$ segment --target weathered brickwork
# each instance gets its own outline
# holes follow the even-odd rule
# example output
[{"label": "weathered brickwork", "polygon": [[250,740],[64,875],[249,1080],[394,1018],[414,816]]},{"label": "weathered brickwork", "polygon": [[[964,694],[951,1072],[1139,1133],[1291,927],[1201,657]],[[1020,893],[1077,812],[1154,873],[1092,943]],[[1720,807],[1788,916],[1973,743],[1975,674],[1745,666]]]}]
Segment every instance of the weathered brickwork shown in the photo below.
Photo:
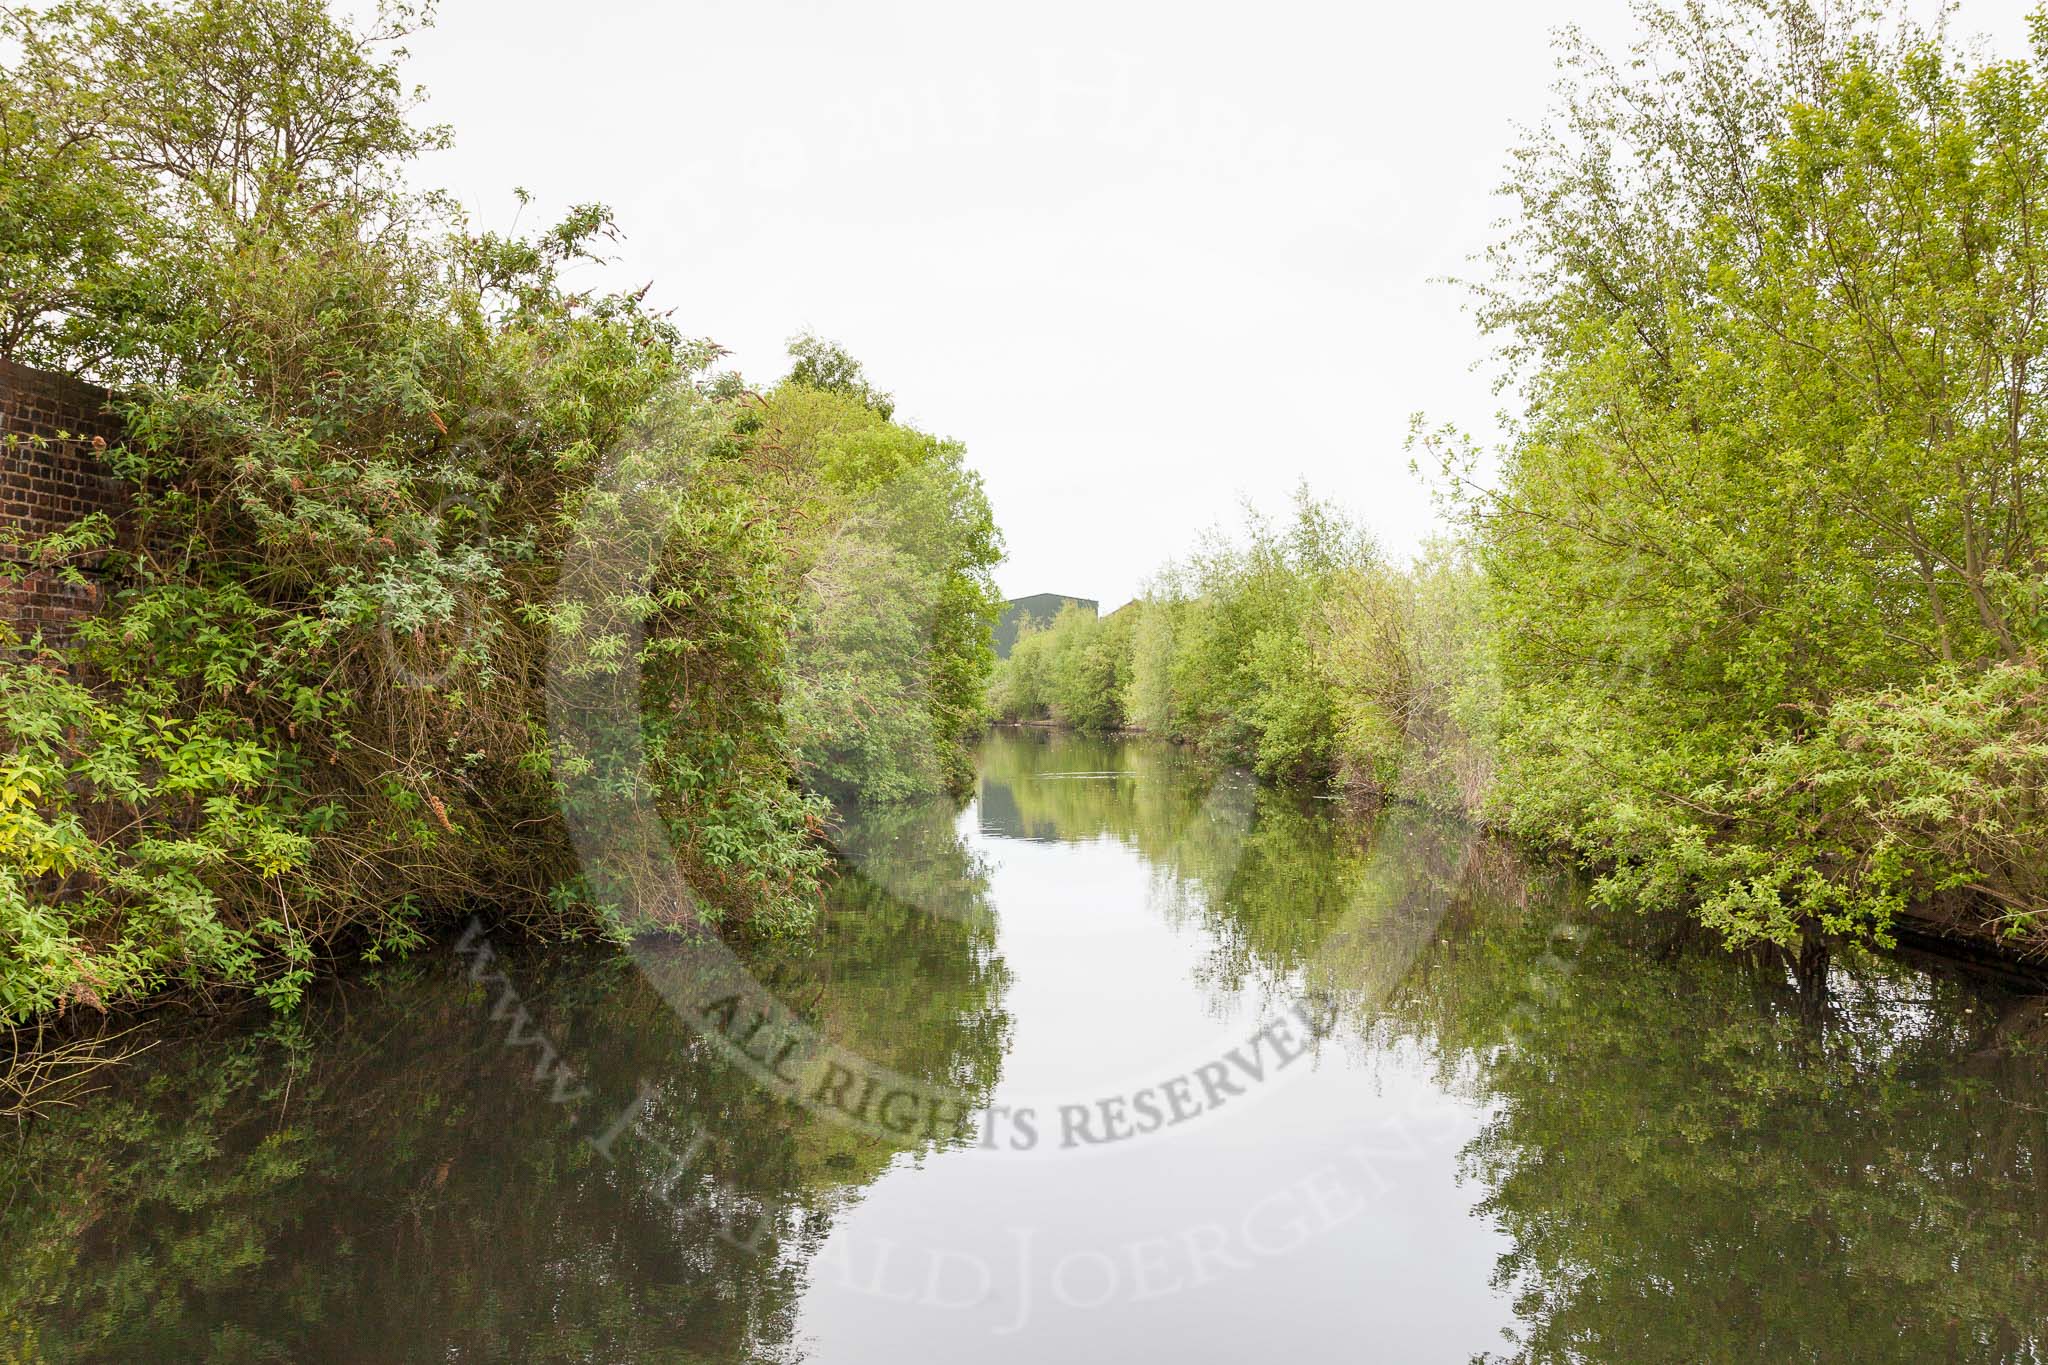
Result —
[{"label": "weathered brickwork", "polygon": [[[15,566],[23,563],[22,547],[91,513],[104,512],[118,517],[129,504],[130,490],[107,466],[100,452],[120,439],[120,425],[108,411],[108,392],[72,378],[0,361],[0,558]],[[41,628],[50,639],[61,639],[77,619],[93,611],[99,603],[100,587],[64,584],[52,570],[38,570],[16,585],[0,581],[0,614],[25,640]]]}]

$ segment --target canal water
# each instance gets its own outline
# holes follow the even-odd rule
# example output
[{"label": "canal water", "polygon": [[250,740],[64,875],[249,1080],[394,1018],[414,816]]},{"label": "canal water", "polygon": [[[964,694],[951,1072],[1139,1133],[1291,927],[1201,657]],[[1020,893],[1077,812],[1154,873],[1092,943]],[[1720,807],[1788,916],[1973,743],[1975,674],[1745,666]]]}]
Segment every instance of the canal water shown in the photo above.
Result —
[{"label": "canal water", "polygon": [[1264,789],[1151,743],[1003,732],[987,740],[972,802],[865,818],[845,832],[846,862],[815,940],[742,949],[748,978],[844,1055],[914,1085],[901,1093],[816,1068],[784,1091],[737,1010],[688,1020],[645,951],[523,949],[488,930],[328,989],[293,1018],[153,1027],[153,1044],[76,1105],[0,1134],[0,1360],[897,1361],[2041,1360],[2048,1338],[2048,1012],[2029,990],[1895,955],[1842,954],[1816,990],[1769,953],[1733,955],[1678,924],[1591,912],[1568,877],[1528,867],[1463,826],[1398,809],[1376,819]]}]

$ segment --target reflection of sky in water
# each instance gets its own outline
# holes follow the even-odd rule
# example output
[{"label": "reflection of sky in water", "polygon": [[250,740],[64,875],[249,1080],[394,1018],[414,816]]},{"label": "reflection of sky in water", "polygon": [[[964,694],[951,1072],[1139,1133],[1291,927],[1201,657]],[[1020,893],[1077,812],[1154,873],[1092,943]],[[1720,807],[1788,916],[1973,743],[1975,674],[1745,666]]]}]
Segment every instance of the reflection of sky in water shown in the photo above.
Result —
[{"label": "reflection of sky in water", "polygon": [[[1456,1152],[1477,1133],[1481,1112],[1437,1089],[1428,1057],[1400,1044],[1368,1056],[1326,1039],[1292,1065],[1179,1126],[1100,1148],[1059,1148],[1058,1106],[1151,1087],[1220,1057],[1271,1019],[1272,982],[1250,979],[1224,992],[1204,986],[1217,944],[1203,924],[1204,885],[1166,874],[1118,833],[1114,816],[1095,827],[1028,810],[1031,784],[1126,786],[1144,775],[1076,765],[983,782],[961,828],[991,865],[998,952],[1013,976],[1004,1004],[1016,1023],[993,1105],[1033,1107],[1041,1132],[1032,1152],[954,1150],[887,1172],[836,1230],[800,1310],[799,1335],[820,1362],[882,1360],[914,1341],[916,1358],[939,1360],[1100,1360],[1135,1354],[1186,1360],[1464,1359],[1495,1344],[1512,1315],[1488,1283],[1503,1240],[1471,1211],[1475,1196],[1455,1181]],[[1228,839],[1198,816],[1186,838]],[[989,1297],[965,1307],[984,1275]],[[1160,782],[1183,776],[1166,764]]]}]

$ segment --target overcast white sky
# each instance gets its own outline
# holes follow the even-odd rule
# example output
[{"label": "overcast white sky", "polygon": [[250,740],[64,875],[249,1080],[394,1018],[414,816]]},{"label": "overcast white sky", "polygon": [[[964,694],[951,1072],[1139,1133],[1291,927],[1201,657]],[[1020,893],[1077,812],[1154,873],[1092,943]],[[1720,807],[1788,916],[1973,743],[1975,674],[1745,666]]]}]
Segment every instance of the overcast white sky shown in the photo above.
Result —
[{"label": "overcast white sky", "polygon": [[[1277,510],[1301,479],[1350,510],[1400,553],[1428,534],[1433,510],[1402,449],[1410,413],[1484,429],[1498,404],[1474,363],[1486,351],[1449,276],[1487,241],[1512,121],[1538,117],[1555,73],[1546,35],[1573,21],[1616,50],[1633,34],[1624,0],[1369,4],[836,3],[803,0],[442,0],[438,27],[412,41],[411,76],[431,89],[428,116],[455,125],[457,146],[424,166],[421,180],[456,191],[483,227],[512,223],[515,184],[536,193],[526,226],[570,201],[606,200],[628,233],[618,267],[691,332],[725,344],[742,372],[763,383],[784,372],[784,340],[805,328],[845,344],[916,425],[963,440],[986,481],[1010,549],[998,581],[1009,595],[1051,590],[1122,603],[1158,565],[1248,499]],[[2027,0],[1964,0],[1957,25],[2018,53]]]}]

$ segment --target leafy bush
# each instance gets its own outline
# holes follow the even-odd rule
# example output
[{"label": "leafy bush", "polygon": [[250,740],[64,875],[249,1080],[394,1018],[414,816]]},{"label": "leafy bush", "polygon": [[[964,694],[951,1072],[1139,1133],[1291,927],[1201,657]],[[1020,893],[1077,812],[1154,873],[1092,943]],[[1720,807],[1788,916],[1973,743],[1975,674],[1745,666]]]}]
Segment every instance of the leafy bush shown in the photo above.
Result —
[{"label": "leafy bush", "polygon": [[[288,788],[292,758],[256,740],[232,711],[207,706],[185,716],[151,715],[146,709],[105,707],[87,690],[41,662],[0,669],[0,728],[9,740],[0,768],[0,936],[9,946],[0,959],[0,1018],[15,1020],[49,1009],[91,1006],[142,993],[170,979],[241,981],[276,999],[290,999],[307,978],[313,947],[291,918],[289,898],[307,870],[313,834],[335,814],[331,807],[263,797]],[[231,923],[220,914],[224,887],[240,882],[277,896],[267,913]],[[395,921],[379,927],[386,938],[406,939],[407,928]]]},{"label": "leafy bush", "polygon": [[1484,579],[1456,547],[1438,544],[1407,570],[1380,565],[1341,581],[1326,611],[1317,661],[1335,695],[1338,783],[1348,789],[1416,801],[1469,816],[1480,814],[1492,790],[1499,698]]},{"label": "leafy bush", "polygon": [[993,683],[997,710],[1008,719],[1046,718],[1081,729],[1141,728],[1202,747],[1218,756],[1249,763],[1267,777],[1326,783],[1339,769],[1337,701],[1332,679],[1321,660],[1324,615],[1344,585],[1377,563],[1367,539],[1332,508],[1302,492],[1297,498],[1294,519],[1284,528],[1250,517],[1243,546],[1213,535],[1186,566],[1168,568],[1144,598],[1104,619],[1069,606],[1047,629],[1022,635]]},{"label": "leafy bush", "polygon": [[[2031,62],[1982,61],[1905,22],[1892,33],[1859,16],[1827,20],[1801,5],[1736,5],[1644,10],[1647,34],[1632,66],[1568,45],[1568,98],[1518,156],[1508,189],[1522,209],[1482,312],[1518,368],[1527,404],[1491,477],[1451,440],[1441,444],[1485,571],[1504,684],[1498,818],[1613,870],[1604,887],[1618,903],[1693,906],[1734,940],[1802,941],[1819,929],[1882,933],[1905,903],[1973,882],[2000,914],[2035,904],[2008,872],[2041,838],[2024,803],[1957,801],[1967,773],[2005,788],[2030,734],[2024,677],[2044,642],[2044,450],[2035,418],[2043,346],[2041,196],[2048,179],[2048,30]],[[2009,858],[1940,823],[1974,821]],[[1950,748],[1972,733],[1986,751]]]},{"label": "leafy bush", "polygon": [[[445,135],[414,128],[387,41],[403,35],[403,13],[354,30],[313,0],[86,0],[10,17],[18,44],[5,92],[31,110],[8,126],[28,141],[0,157],[0,225],[42,274],[0,302],[0,335],[25,355],[118,385],[130,439],[108,456],[140,491],[113,547],[111,606],[60,653],[17,651],[0,664],[0,751],[7,811],[0,874],[0,1023],[72,1004],[110,1004],[173,983],[224,984],[288,1002],[333,952],[403,952],[438,915],[481,904],[538,933],[618,935],[636,923],[583,875],[563,816],[590,772],[658,812],[697,894],[696,918],[775,932],[809,924],[826,858],[823,788],[887,800],[960,778],[988,672],[997,532],[959,447],[901,426],[845,353],[811,338],[793,345],[794,376],[764,397],[711,368],[718,355],[630,295],[569,291],[563,271],[597,258],[614,225],[595,204],[530,237],[471,232],[442,200],[403,187],[405,161]],[[604,771],[550,739],[550,666],[558,677],[630,682],[631,771]],[[59,155],[84,161],[107,201],[70,226],[71,248],[18,232],[23,213],[56,227],[28,182]],[[630,580],[564,582],[564,565],[597,552],[640,556]],[[44,563],[106,548],[107,526],[52,539]],[[910,713],[875,722],[862,702],[906,697]]]},{"label": "leafy bush", "polygon": [[1050,720],[1079,730],[1102,731],[1121,729],[1127,724],[1125,697],[1133,628],[1142,615],[1142,604],[1134,604],[1103,619],[1093,611],[1069,602],[1044,629],[1026,621],[1008,659],[998,671],[991,698],[997,717],[1011,721]]},{"label": "leafy bush", "polygon": [[1696,895],[1702,921],[1736,939],[1796,940],[1809,921],[1831,933],[1887,937],[1891,924],[1914,907],[1961,916],[1988,902],[1999,935],[2024,942],[2048,922],[2048,814],[2041,797],[2048,785],[2048,679],[2033,663],[1972,674],[1942,673],[1912,688],[1861,695],[1839,701],[1810,733],[1745,754],[1730,778],[1689,792],[1683,802],[1629,810],[1599,830],[1600,848],[1624,854],[1600,886],[1607,899],[1624,904],[1666,904]]}]

